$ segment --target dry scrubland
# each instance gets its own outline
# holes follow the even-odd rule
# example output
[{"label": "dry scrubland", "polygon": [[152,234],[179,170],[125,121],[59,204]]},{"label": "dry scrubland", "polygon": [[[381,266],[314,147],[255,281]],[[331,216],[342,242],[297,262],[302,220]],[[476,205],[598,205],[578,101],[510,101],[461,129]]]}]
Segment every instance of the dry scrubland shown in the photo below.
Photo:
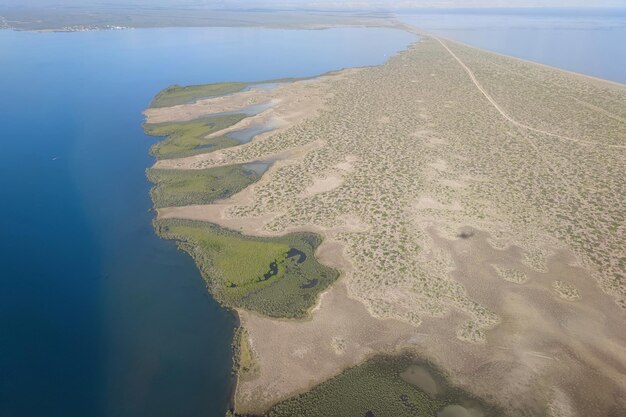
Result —
[{"label": "dry scrubland", "polygon": [[204,220],[255,235],[280,235],[294,231],[314,231],[325,237],[317,252],[318,260],[343,272],[339,282],[326,291],[307,321],[282,321],[241,310],[240,315],[254,363],[254,378],[241,378],[236,394],[236,412],[263,412],[276,402],[305,391],[378,352],[412,350],[445,368],[455,383],[505,408],[510,415],[597,416],[626,414],[626,208],[626,87],[486,52],[447,41],[427,37],[382,66],[349,71],[311,81],[290,83],[269,91],[249,91],[172,108],[148,110],[148,121],[178,121],[271,100],[276,106],[255,117],[279,117],[281,128],[240,146],[186,158],[158,161],[157,168],[200,169],[263,160],[278,159],[260,181],[219,204],[160,209],[159,217]]}]

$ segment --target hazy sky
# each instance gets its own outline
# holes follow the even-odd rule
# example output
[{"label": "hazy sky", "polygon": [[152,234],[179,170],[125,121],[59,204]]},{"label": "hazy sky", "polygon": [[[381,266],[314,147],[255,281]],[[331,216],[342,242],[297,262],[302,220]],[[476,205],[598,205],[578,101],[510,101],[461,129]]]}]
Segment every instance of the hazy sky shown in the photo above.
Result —
[{"label": "hazy sky", "polygon": [[102,4],[127,5],[147,5],[196,6],[200,5],[221,8],[225,7],[242,8],[264,7],[279,8],[307,8],[311,9],[320,8],[334,9],[338,8],[347,9],[393,9],[431,7],[544,7],[626,7],[626,0],[349,0],[345,1],[337,0],[226,0],[222,1],[214,0],[0,0],[0,5],[34,6],[39,5],[60,5],[83,6]]}]

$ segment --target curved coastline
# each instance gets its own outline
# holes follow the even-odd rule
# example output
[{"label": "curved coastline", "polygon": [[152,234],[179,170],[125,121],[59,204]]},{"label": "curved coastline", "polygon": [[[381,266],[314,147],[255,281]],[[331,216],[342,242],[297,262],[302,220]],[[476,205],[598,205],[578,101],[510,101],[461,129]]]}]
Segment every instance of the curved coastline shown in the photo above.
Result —
[{"label": "curved coastline", "polygon": [[[185,91],[186,87],[176,86],[168,87],[157,94],[148,109],[163,108],[192,103],[201,100],[210,99],[229,96],[238,92],[249,91],[257,86],[276,85],[298,81],[312,80],[319,77],[335,75],[346,69],[329,71],[319,76],[308,77],[275,79],[267,81],[260,81],[249,83],[241,82],[233,83],[229,82],[195,86],[191,86],[189,93]],[[160,237],[168,239],[175,239],[178,243],[179,248],[189,254],[199,268],[205,281],[208,292],[215,298],[216,294],[211,287],[210,272],[205,268],[201,267],[201,263],[191,248],[190,244],[183,245],[180,239],[173,237],[167,237],[159,231],[157,216],[153,221],[155,230]],[[228,407],[228,413],[235,413],[237,385],[240,377],[237,369],[233,368],[231,382],[231,392]],[[233,316],[236,330],[241,328],[241,318],[237,307],[229,304],[222,299],[216,297],[216,301]],[[147,177],[154,185],[151,192],[151,197],[154,205],[153,210],[158,213],[158,202],[155,192],[160,184],[159,177],[151,173],[154,167],[147,170]],[[223,190],[217,197],[203,201],[204,204],[208,204],[231,197],[242,189],[240,188]],[[227,122],[220,127],[220,131],[227,131],[238,122],[257,115],[259,113],[251,113],[240,119],[236,119],[232,122]],[[326,288],[323,288],[322,292],[318,292],[308,307],[305,317],[309,316],[310,312],[316,307],[317,301]],[[178,129],[174,128],[169,131],[162,141],[155,143],[155,147],[176,133]],[[145,133],[152,135],[156,135],[150,124],[144,123]],[[266,172],[268,168],[259,173],[252,183],[258,181]],[[272,132],[271,130],[259,132],[253,136]],[[207,223],[220,229],[222,227],[214,223]],[[170,94],[176,95],[173,99],[166,97]],[[166,105],[157,101],[157,97],[166,103]],[[319,243],[313,248],[314,252],[319,247]],[[242,143],[230,145],[241,147]],[[233,355],[237,347],[233,345]],[[246,239],[246,235],[242,235],[242,239]],[[338,273],[335,279],[340,278]],[[317,279],[312,280],[317,284]],[[315,256],[313,252],[311,257]]]},{"label": "curved coastline", "polygon": [[[306,392],[276,404],[269,410],[271,415],[281,415],[289,409],[291,402],[295,402],[299,408],[301,402],[306,402],[310,395],[316,396],[319,390],[323,390],[339,381],[345,381],[345,375],[349,375],[373,364],[399,361],[407,362],[404,366],[408,369],[413,366],[426,367],[430,373],[438,382],[441,392],[430,397],[418,397],[418,407],[432,407],[431,401],[437,404],[436,409],[443,409],[448,406],[459,404],[465,404],[461,408],[461,412],[466,412],[464,406],[481,416],[493,416],[500,415],[500,410],[464,390],[450,384],[442,371],[430,362],[420,358],[412,351],[389,354],[371,353],[364,357],[360,363],[344,370],[339,374],[317,386],[312,387]],[[211,271],[205,267],[194,251],[194,244],[186,243],[173,236],[168,236],[160,231],[159,222],[160,215],[153,222],[158,235],[163,238],[177,240],[180,249],[188,253],[194,260],[201,272],[207,286],[207,290],[215,298],[217,294],[211,283]],[[235,369],[235,359],[233,355],[233,368],[231,382],[231,393],[228,405],[227,415],[242,416],[243,414],[237,413],[237,391],[241,376],[239,369]],[[217,301],[224,308],[234,317],[236,329],[242,330],[242,319],[238,307],[228,303],[218,296]],[[296,319],[310,320],[312,312],[320,307],[320,299],[330,288],[332,281],[327,287],[323,288],[321,292],[317,292],[313,300],[308,306],[306,314]],[[216,198],[204,202],[209,204],[226,200],[242,190],[236,189],[220,194],[220,199]],[[341,264],[347,262],[345,260],[337,262],[329,262],[343,273],[337,275],[335,281],[342,280],[346,271],[342,271]],[[323,231],[316,228],[302,227],[297,230],[317,234],[320,238],[324,235]],[[417,388],[420,393],[423,387],[405,382],[404,388],[412,392]],[[212,223],[210,218],[200,220],[218,229],[228,231],[219,224]],[[149,175],[148,177],[155,185],[153,192],[159,184],[157,177]],[[257,84],[265,84],[260,82],[248,86],[242,85],[238,92],[245,91]],[[339,75],[346,70],[328,72],[325,76],[334,75]],[[239,349],[234,339],[232,350],[234,356]],[[212,96],[208,99],[232,95],[237,92],[227,93],[222,96]],[[254,238],[255,234],[251,235],[241,234],[242,238]],[[265,415],[264,411],[258,414],[246,412],[245,415]],[[317,257],[315,253],[319,247],[319,243],[314,249],[313,256]],[[260,180],[267,172],[263,172],[256,180]],[[222,130],[229,130],[231,126],[226,125]],[[154,192],[151,195],[156,206]],[[245,187],[254,185],[255,181]],[[252,314],[264,315],[258,312]],[[215,84],[209,88],[215,88]],[[287,82],[296,81],[291,79]],[[146,129],[147,134],[151,131]]]},{"label": "curved coastline", "polygon": [[[271,410],[269,415],[281,415],[279,411],[289,409],[292,400],[296,401],[296,406],[304,404],[313,396],[331,386],[341,385],[344,380],[352,381],[348,375],[359,374],[361,367],[371,366],[372,352],[384,352],[387,358],[391,352],[398,353],[402,346],[420,345],[414,341],[417,325],[434,337],[429,346],[425,340],[420,340],[426,347],[421,347],[424,358],[435,358],[438,364],[464,377],[455,376],[452,382],[455,386],[470,387],[478,381],[466,362],[459,363],[458,358],[440,358],[436,350],[437,340],[450,342],[457,354],[466,353],[474,357],[477,362],[482,361],[492,366],[485,354],[496,355],[500,358],[493,360],[493,366],[510,366],[518,372],[533,374],[524,363],[532,358],[517,363],[516,352],[505,353],[496,349],[512,350],[516,347],[489,346],[492,342],[487,338],[496,337],[502,345],[508,343],[508,332],[516,330],[509,324],[503,324],[500,317],[512,314],[508,310],[509,306],[482,294],[472,281],[456,276],[453,268],[448,267],[450,274],[438,264],[437,268],[428,271],[448,285],[466,286],[467,292],[461,290],[453,292],[458,309],[464,313],[455,312],[449,307],[440,307],[444,312],[436,308],[417,317],[393,315],[379,317],[380,311],[376,312],[362,299],[355,297],[355,306],[347,313],[346,324],[355,319],[362,319],[368,315],[369,324],[382,327],[376,330],[399,337],[388,344],[366,345],[370,351],[361,351],[348,361],[336,358],[343,354],[345,341],[332,334],[325,336],[335,352],[336,368],[323,370],[317,377],[316,383],[297,380],[302,385],[289,388],[281,393],[272,392],[273,398],[260,400],[259,393],[267,392],[266,388],[247,383],[253,390],[245,395],[247,405],[243,405],[242,414],[254,414]],[[540,303],[555,305],[565,313],[577,317],[581,310],[574,304],[560,304],[551,299],[557,296],[564,298],[560,293],[554,294],[554,285],[544,284],[541,280],[546,278],[540,274],[548,274],[553,270],[568,270],[575,284],[585,289],[584,302],[594,304],[608,315],[616,315],[617,302],[610,305],[605,303],[610,287],[598,277],[602,290],[591,286],[588,281],[590,277],[589,270],[583,268],[576,257],[581,255],[581,251],[572,253],[562,241],[567,238],[560,235],[552,236],[542,235],[540,240],[535,236],[526,236],[523,230],[516,237],[498,228],[496,222],[484,222],[482,215],[475,218],[476,213],[464,214],[462,205],[455,201],[448,202],[450,196],[439,195],[437,200],[432,197],[438,193],[437,187],[442,189],[441,184],[434,183],[438,186],[428,190],[432,194],[423,196],[409,203],[409,210],[413,210],[419,223],[417,229],[424,233],[425,238],[419,242],[419,247],[425,245],[429,251],[444,250],[450,253],[450,262],[458,268],[475,267],[480,272],[472,272],[483,279],[489,279],[503,299],[514,299],[514,294],[539,292],[543,298],[535,298],[536,305],[524,307],[537,312],[546,307]],[[495,130],[478,146],[482,146],[494,139],[493,146],[498,146],[499,129],[510,129],[513,124],[520,132],[509,132],[515,147],[530,146],[530,151],[539,153],[540,147],[546,152],[553,152],[551,138],[568,139],[574,149],[579,145],[577,139],[571,141],[567,130],[568,126],[559,126],[557,122],[553,128],[565,130],[565,133],[554,134],[551,129],[533,126],[531,122],[542,123],[542,119],[519,122],[519,110],[506,101],[501,107],[504,97],[501,90],[487,91],[501,86],[497,84],[498,78],[484,80],[486,76],[491,74],[482,68],[487,67],[498,58],[501,65],[519,66],[528,67],[534,71],[551,71],[556,79],[554,89],[559,88],[559,82],[575,84],[582,83],[595,83],[595,79],[586,79],[558,70],[536,66],[520,60],[507,60],[507,58],[436,38],[432,38],[418,48],[412,48],[413,57],[408,54],[397,54],[390,66],[405,76],[414,77],[413,73],[404,73],[402,68],[407,67],[402,61],[411,58],[418,62],[415,57],[425,56],[435,62],[447,62],[444,69],[430,63],[422,64],[422,79],[428,79],[436,75],[435,71],[445,71],[445,75],[467,89],[463,92],[468,100],[474,100],[473,105],[456,111],[460,113],[469,111],[472,117],[479,113],[483,120],[483,131]],[[370,226],[357,217],[345,217],[331,226],[313,222],[309,223],[300,219],[292,224],[286,221],[277,224],[272,199],[262,201],[266,211],[253,207],[241,205],[242,201],[250,201],[250,190],[261,190],[267,193],[268,185],[282,184],[275,174],[280,169],[295,178],[301,178],[290,169],[291,163],[302,167],[304,155],[308,152],[314,153],[323,151],[327,143],[324,138],[313,140],[307,138],[303,141],[296,135],[284,136],[291,141],[284,144],[277,144],[278,140],[266,140],[263,144],[268,146],[263,152],[283,156],[282,162],[262,175],[258,182],[248,186],[234,197],[200,206],[170,209],[166,208],[159,211],[160,218],[177,217],[211,222],[225,228],[237,228],[244,233],[240,236],[274,236],[286,233],[304,230],[318,232],[327,240],[330,229],[335,229],[339,232],[365,233],[371,230]],[[240,315],[237,311],[239,326],[252,322],[258,337],[263,331],[271,330],[273,337],[286,338],[306,332],[313,333],[329,321],[329,317],[320,320],[321,308],[328,315],[326,304],[335,303],[331,310],[337,312],[337,306],[346,303],[354,293],[354,287],[345,289],[346,280],[343,275],[332,288],[321,295],[317,294],[314,308],[316,317],[300,326],[291,322],[273,320],[258,313],[251,313],[243,309]],[[225,148],[209,153],[176,159],[158,161],[157,166],[161,168],[194,170],[209,169],[228,166],[234,163],[245,163],[257,158],[260,151],[257,141],[253,140],[250,144]],[[346,178],[351,178],[356,166],[360,162],[359,158],[350,153],[344,159],[334,160],[324,173],[313,172],[309,173],[308,182],[291,192],[292,196],[298,195],[313,198],[318,195],[331,192],[344,185]],[[432,132],[427,130],[407,131],[407,137],[424,143],[424,149],[433,154],[424,164],[439,172],[450,174],[450,170],[444,157],[448,158],[448,153],[431,150],[436,147],[448,147],[451,140],[432,137]],[[569,399],[562,391],[554,390],[552,399],[538,398],[535,394],[539,386],[528,384],[524,393],[532,403],[526,406],[522,396],[513,400],[519,402],[517,412],[527,407],[533,407],[537,410],[543,407],[561,407],[570,406],[569,402],[577,402],[576,398]],[[485,269],[484,265],[474,266],[461,255],[471,249],[488,259],[495,256],[505,256],[511,265],[494,265],[492,269]],[[597,136],[595,142],[584,143],[597,148],[596,152],[603,152],[609,147],[619,149],[624,146],[609,141],[619,141],[619,137],[606,139],[597,132],[589,130]],[[521,351],[529,357],[550,360],[554,359],[551,353],[541,353],[542,346],[532,347],[540,337],[527,342],[528,346]],[[458,190],[467,187],[464,183],[476,179],[458,176],[453,179],[445,177],[446,185]],[[454,108],[456,103],[451,95],[446,102],[439,97],[430,97],[436,104],[436,110]],[[493,392],[495,381],[484,381],[478,391],[471,390],[472,397],[476,398],[477,391],[484,397]],[[566,372],[567,367],[557,363],[545,373],[551,378]],[[451,320],[457,328],[441,330],[435,322],[443,317]],[[450,404],[438,403],[438,409],[447,411],[445,415],[455,415],[456,406],[463,407],[459,404]],[[463,213],[461,220],[457,219],[452,222],[447,218],[439,214],[424,218],[424,210],[431,216],[435,213]],[[500,216],[500,227],[510,224],[515,226],[515,219],[506,216],[506,210],[502,213],[491,213]],[[232,413],[237,411],[236,395],[242,381],[236,380],[231,401]],[[375,120],[376,128],[383,129],[393,116],[383,114],[380,118]],[[517,389],[501,395],[499,405],[504,401],[511,401],[517,394]],[[430,120],[429,109],[419,105],[419,119]],[[394,74],[387,68],[373,68],[367,74],[389,71],[385,74],[390,80]],[[319,126],[307,123],[308,118],[296,119],[292,123],[314,128]],[[265,365],[271,364],[267,359],[272,344],[265,341],[264,350]],[[611,91],[617,96],[623,93],[619,87],[607,82],[603,87],[616,89]],[[598,365],[597,359],[592,358],[590,364],[585,364],[585,373]],[[278,132],[266,132],[262,137],[269,139],[279,135],[284,128]],[[311,98],[316,103],[322,103],[327,95],[322,94]],[[518,150],[506,156],[515,162],[521,152]],[[619,384],[615,387],[609,376],[604,382],[609,387],[619,390]],[[539,166],[539,172],[547,171],[548,177],[552,172],[552,167]],[[328,122],[328,114],[312,106],[313,113],[322,114]],[[443,110],[437,116],[443,119],[445,124],[449,110]],[[354,78],[368,79],[361,72],[353,71]],[[420,258],[423,263],[422,267],[429,268],[431,260]],[[463,323],[461,315],[468,314],[473,320]],[[564,283],[559,288],[572,287],[578,295],[578,290],[572,284]],[[396,379],[394,383],[399,383],[401,392],[409,388]],[[312,343],[309,337],[302,337],[299,343]],[[555,343],[565,343],[562,338],[560,334],[555,337]],[[576,263],[563,260],[566,255],[576,259]],[[569,180],[561,176],[559,180],[569,187]],[[545,164],[544,155],[534,163]],[[390,292],[390,296],[402,298],[397,292]],[[262,231],[259,223],[268,226],[268,230]],[[505,146],[503,151],[508,152],[516,149]],[[229,217],[228,213],[236,213],[242,217]],[[484,308],[482,303],[489,305],[494,311]],[[210,106],[221,101],[216,100],[206,104]],[[553,323],[545,323],[546,329],[550,329]],[[354,337],[368,335],[367,331],[359,335],[350,335]],[[613,117],[614,123],[618,123],[621,119]],[[431,129],[436,126],[432,123],[426,125]],[[495,198],[492,194],[485,193],[488,198]],[[495,241],[498,235],[504,243]],[[574,197],[581,198],[581,194],[573,193]],[[404,99],[413,100],[412,96],[407,95]],[[531,135],[542,136],[539,141]],[[184,117],[189,117],[192,113],[183,113]],[[380,172],[385,172],[388,167],[382,167]],[[578,297],[569,301],[580,302]],[[416,190],[416,194],[421,194],[424,190]],[[472,201],[464,201],[463,204],[472,204]],[[494,118],[494,108],[499,112]],[[335,142],[336,149],[343,149]],[[378,320],[386,320],[384,326]],[[327,345],[320,351],[329,350]],[[445,299],[441,303],[447,304],[449,300]],[[449,92],[446,84],[443,91]],[[380,288],[385,291],[392,291],[388,288]],[[506,378],[503,373],[497,378]],[[463,152],[470,152],[470,150],[462,148]],[[337,257],[342,257],[341,253],[335,253]],[[601,335],[608,338],[614,337],[609,335]],[[471,135],[467,139],[476,140]],[[543,200],[539,206],[547,204]],[[484,371],[488,373],[488,367],[484,367]],[[483,415],[491,415],[490,410]],[[559,206],[555,204],[555,209],[560,210]],[[452,277],[460,282],[451,281]],[[361,300],[363,305],[356,306]],[[522,287],[510,287],[515,284]],[[480,85],[476,78],[481,78]],[[423,103],[417,99],[416,104]],[[289,382],[282,381],[283,386]],[[498,273],[500,281],[496,281]],[[339,73],[338,77],[346,75]],[[476,94],[477,88],[481,94]],[[427,404],[427,398],[422,405]],[[405,145],[400,141],[399,146]],[[468,62],[471,69],[464,62]]]}]

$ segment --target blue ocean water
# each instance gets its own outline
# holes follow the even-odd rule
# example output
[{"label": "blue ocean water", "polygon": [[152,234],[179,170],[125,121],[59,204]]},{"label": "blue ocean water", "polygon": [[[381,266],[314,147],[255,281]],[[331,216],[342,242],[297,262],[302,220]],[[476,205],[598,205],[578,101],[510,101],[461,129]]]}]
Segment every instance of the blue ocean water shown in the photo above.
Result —
[{"label": "blue ocean water", "polygon": [[257,80],[314,75],[338,68],[380,64],[415,38],[397,30],[356,28],[308,31],[237,28],[152,29],[74,33],[36,33],[0,31],[0,417],[131,417],[223,416],[229,398],[233,317],[212,301],[192,260],[171,242],[156,238],[151,225],[153,216],[145,170],[153,162],[147,151],[155,139],[142,134],[142,112],[156,92],[170,84],[193,84],[234,80]]},{"label": "blue ocean water", "polygon": [[626,84],[626,9],[511,9],[503,8],[499,9],[432,11],[424,11],[397,15],[399,19],[431,33],[489,50],[601,78]]}]

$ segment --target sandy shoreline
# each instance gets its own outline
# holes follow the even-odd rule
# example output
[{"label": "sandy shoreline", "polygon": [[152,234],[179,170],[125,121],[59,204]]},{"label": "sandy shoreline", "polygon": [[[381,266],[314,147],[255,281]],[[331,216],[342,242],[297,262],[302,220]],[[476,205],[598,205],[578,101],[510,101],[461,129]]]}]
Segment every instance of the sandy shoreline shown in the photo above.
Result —
[{"label": "sandy shoreline", "polygon": [[[243,311],[238,312],[260,364],[261,376],[235,385],[235,410],[243,413],[264,411],[276,402],[305,391],[373,355],[411,349],[451,372],[454,382],[482,398],[490,398],[513,415],[549,410],[588,417],[626,406],[626,331],[622,304],[626,293],[615,284],[621,232],[610,229],[618,213],[606,213],[605,206],[623,207],[624,201],[608,189],[626,189],[619,171],[626,139],[625,113],[619,106],[626,97],[624,86],[470,48],[457,43],[428,39],[391,58],[387,64],[284,85],[269,91],[249,91],[172,108],[146,110],[149,122],[187,119],[271,100],[275,105],[236,128],[271,119],[285,122],[275,131],[264,133],[245,145],[181,159],[158,161],[155,168],[200,169],[280,157],[259,181],[230,198],[213,204],[158,209],[158,218],[180,218],[207,221],[251,235],[275,236],[297,231],[319,232],[324,239],[315,256],[323,263],[341,270],[343,276],[320,297],[308,321],[278,320]],[[528,98],[523,107],[510,100],[512,96]],[[574,105],[574,98],[593,106]],[[618,132],[609,138],[604,131]]]}]

